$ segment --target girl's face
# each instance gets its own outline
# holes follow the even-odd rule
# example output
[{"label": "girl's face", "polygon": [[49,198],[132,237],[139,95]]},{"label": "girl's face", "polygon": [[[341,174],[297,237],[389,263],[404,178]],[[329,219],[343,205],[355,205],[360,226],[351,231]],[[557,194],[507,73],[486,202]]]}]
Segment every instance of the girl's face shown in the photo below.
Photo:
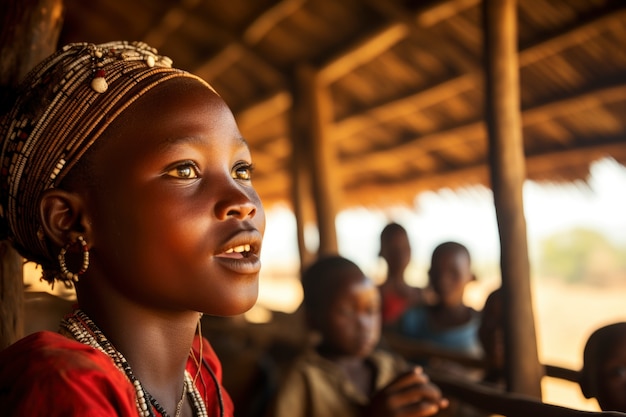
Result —
[{"label": "girl's face", "polygon": [[376,346],[380,338],[381,315],[379,293],[372,281],[364,277],[359,269],[348,269],[340,273],[344,276],[339,277],[345,283],[338,289],[321,325],[324,348],[336,354],[363,357],[368,356]]},{"label": "girl's face", "polygon": [[250,308],[257,298],[261,242],[265,227],[264,210],[251,182],[251,157],[249,149],[239,132],[232,114],[221,98],[195,80],[178,78],[156,87],[138,100],[107,130],[91,160],[96,186],[89,189],[87,202],[93,232],[90,238],[91,264],[86,279],[107,279],[117,292],[137,303],[155,308],[177,311],[192,310],[218,315],[240,314]]}]

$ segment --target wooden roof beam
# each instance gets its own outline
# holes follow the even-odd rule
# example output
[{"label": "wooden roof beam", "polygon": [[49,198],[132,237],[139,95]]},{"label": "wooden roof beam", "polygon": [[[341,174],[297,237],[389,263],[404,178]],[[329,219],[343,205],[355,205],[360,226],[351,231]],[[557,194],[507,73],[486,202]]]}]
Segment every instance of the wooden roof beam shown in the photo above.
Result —
[{"label": "wooden roof beam", "polygon": [[185,21],[189,13],[199,5],[200,0],[183,0],[180,3],[170,7],[162,17],[159,22],[155,24],[151,30],[143,37],[144,42],[155,48],[159,49],[168,37],[177,30]]},{"label": "wooden roof beam", "polygon": [[243,42],[248,45],[257,45],[271,29],[291,15],[301,9],[308,0],[282,0],[267,9],[259,15],[251,22],[243,33],[242,38]]},{"label": "wooden roof beam", "polygon": [[346,50],[342,51],[339,56],[333,58],[321,66],[318,73],[320,82],[326,85],[330,84],[356,68],[371,61],[407,37],[409,32],[405,24],[401,23],[389,23],[374,33],[368,35],[354,44]]},{"label": "wooden roof beam", "polygon": [[307,0],[282,0],[269,7],[262,12],[251,21],[240,37],[222,30],[224,35],[228,40],[228,44],[224,46],[221,52],[208,59],[197,67],[193,72],[201,75],[206,78],[214,78],[238,60],[245,54],[251,56],[256,60],[265,66],[272,69],[280,78],[284,78],[282,71],[277,68],[256,52],[254,48],[272,28],[274,26],[301,8]]},{"label": "wooden roof beam", "polygon": [[253,104],[235,115],[239,126],[243,130],[250,129],[273,117],[280,115],[287,111],[292,106],[292,99],[291,94],[283,90],[275,93]]},{"label": "wooden roof beam", "polygon": [[[408,20],[400,12],[400,17],[394,14],[391,22],[366,35],[341,52],[336,56],[332,57],[320,66],[318,75],[321,83],[330,84],[356,68],[371,61],[393,46],[409,36],[412,19]],[[470,0],[443,0],[422,8],[414,13],[415,24],[426,27],[438,22],[440,17],[453,10],[458,9],[459,5],[469,3]],[[477,0],[470,1],[479,2]]]},{"label": "wooden roof beam", "polygon": [[[472,183],[488,185],[489,176],[487,161],[476,164],[472,164],[458,169],[450,169],[407,178],[382,185],[357,181],[351,184],[346,182],[344,189],[351,201],[357,201],[361,204],[387,204],[386,198],[390,195],[401,194],[406,190],[411,190],[407,195],[410,201],[414,199],[417,192],[424,190],[435,190],[445,188],[457,188],[457,186],[467,186]],[[560,167],[581,166],[611,155],[617,159],[626,160],[626,149],[623,144],[623,137],[610,142],[563,151],[549,151],[526,155],[526,165],[529,178],[544,172],[557,172]]]},{"label": "wooden roof beam", "polygon": [[379,12],[385,15],[394,21],[403,22],[410,26],[416,26],[422,28],[430,27],[440,22],[455,16],[462,12],[479,4],[482,0],[441,0],[436,2],[432,2],[426,6],[420,8],[417,12],[413,13],[407,9],[387,0],[365,0],[368,4]]},{"label": "wooden roof beam", "polygon": [[[475,70],[444,81],[425,89],[418,90],[412,93],[378,104],[356,114],[350,115],[336,122],[333,129],[333,136],[336,140],[340,140],[359,131],[366,130],[373,125],[409,114],[419,109],[438,103],[449,97],[480,86],[482,81],[482,71],[478,68]],[[535,63],[539,56],[543,58],[558,53],[571,45],[581,37],[588,36],[600,26],[606,26],[611,22],[625,18],[624,17],[626,3],[621,3],[619,9],[614,9],[592,17],[583,22],[563,30],[534,44],[521,49],[519,55],[519,61],[521,67]]]},{"label": "wooden roof beam", "polygon": [[[484,138],[486,134],[484,122],[481,118],[468,123],[446,130],[419,137],[388,149],[356,155],[341,161],[340,168],[347,175],[353,175],[364,170],[379,170],[388,165],[391,159],[401,164],[405,160],[413,160],[417,155],[441,148],[443,142],[449,147],[465,142],[468,138],[480,136]],[[524,127],[578,111],[582,106],[597,107],[598,103],[617,102],[623,100],[626,95],[626,84],[617,84],[617,85],[596,89],[587,89],[557,100],[555,100],[525,109],[522,114],[522,123]]]}]

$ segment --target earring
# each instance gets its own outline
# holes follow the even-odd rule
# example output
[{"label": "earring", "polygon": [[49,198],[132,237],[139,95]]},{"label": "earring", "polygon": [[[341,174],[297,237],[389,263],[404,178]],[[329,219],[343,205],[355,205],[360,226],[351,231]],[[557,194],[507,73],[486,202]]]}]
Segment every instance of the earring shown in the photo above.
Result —
[{"label": "earring", "polygon": [[81,267],[79,271],[75,273],[68,270],[66,263],[65,256],[68,249],[77,242],[70,242],[63,248],[59,251],[58,259],[61,275],[63,277],[67,280],[78,282],[80,275],[84,274],[87,270],[89,266],[89,250],[86,242],[82,236],[78,236],[77,239],[78,243],[81,245],[81,249],[83,254],[83,258]]}]

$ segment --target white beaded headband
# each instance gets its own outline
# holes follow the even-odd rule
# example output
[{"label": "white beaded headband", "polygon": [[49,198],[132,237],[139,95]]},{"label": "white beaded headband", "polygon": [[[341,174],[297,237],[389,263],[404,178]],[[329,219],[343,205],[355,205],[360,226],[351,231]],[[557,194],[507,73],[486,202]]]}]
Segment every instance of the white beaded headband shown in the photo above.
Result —
[{"label": "white beaded headband", "polygon": [[44,190],[56,187],[110,124],[135,101],[152,88],[173,78],[184,77],[195,79],[214,92],[213,88],[203,80],[185,71],[173,68],[171,59],[157,54],[155,49],[142,42],[119,41],[102,44],[76,43],[67,45],[34,68],[22,83],[13,107],[3,119],[0,134],[0,238],[9,238],[22,255],[49,268],[55,268],[54,257],[50,253],[40,228],[38,203]]}]

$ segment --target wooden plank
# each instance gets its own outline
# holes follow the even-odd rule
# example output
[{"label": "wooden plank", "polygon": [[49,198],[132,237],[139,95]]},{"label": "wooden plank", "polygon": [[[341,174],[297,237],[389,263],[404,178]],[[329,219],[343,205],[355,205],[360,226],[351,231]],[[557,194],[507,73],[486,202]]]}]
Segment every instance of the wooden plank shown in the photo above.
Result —
[{"label": "wooden plank", "polygon": [[260,42],[269,31],[274,27],[294,13],[301,9],[307,0],[282,0],[262,13],[252,22],[248,26],[244,32],[242,38],[247,45],[255,45]]},{"label": "wooden plank", "polygon": [[399,23],[391,23],[376,31],[376,33],[368,35],[346,50],[342,51],[338,56],[331,59],[321,66],[319,73],[320,82],[326,85],[330,84],[356,68],[374,59],[402,40],[406,38],[409,32],[405,24]]},{"label": "wooden plank", "polygon": [[239,126],[242,131],[245,130],[251,129],[267,120],[284,113],[290,109],[292,105],[292,101],[291,94],[286,91],[279,91],[249,106],[245,109],[235,114]]},{"label": "wooden plank", "polygon": [[445,394],[461,400],[487,412],[512,417],[594,417],[626,417],[626,413],[614,412],[594,412],[578,410],[545,403],[526,395],[508,393],[504,393],[497,389],[464,380],[457,375],[452,376],[430,371],[429,374],[432,381],[440,387]]},{"label": "wooden plank", "polygon": [[[0,102],[7,104],[11,92],[30,69],[56,49],[62,23],[63,4],[61,0],[4,0],[1,5],[0,22],[0,57]],[[0,350],[22,337],[24,329],[24,297],[22,259],[7,241],[0,241]]]},{"label": "wooden plank", "polygon": [[486,114],[489,143],[489,163],[491,170],[491,181],[500,237],[502,286],[504,299],[505,361],[507,387],[509,391],[541,398],[541,379],[544,371],[539,363],[530,282],[530,269],[528,255],[526,223],[523,208],[522,188],[526,176],[521,128],[519,70],[517,51],[517,0],[484,0],[483,5],[483,17],[485,46],[486,100]]}]

